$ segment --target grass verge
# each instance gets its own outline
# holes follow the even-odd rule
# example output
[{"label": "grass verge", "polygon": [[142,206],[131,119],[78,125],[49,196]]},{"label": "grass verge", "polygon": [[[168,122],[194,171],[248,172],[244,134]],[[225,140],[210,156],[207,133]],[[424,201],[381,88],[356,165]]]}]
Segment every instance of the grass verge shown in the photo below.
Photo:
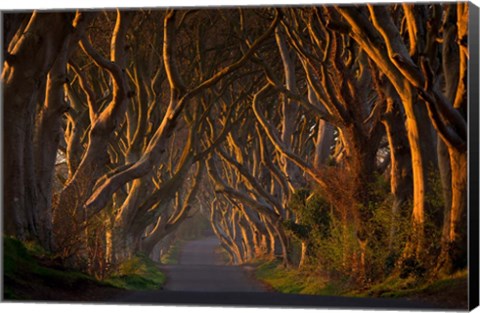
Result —
[{"label": "grass verge", "polygon": [[402,279],[391,277],[380,283],[371,286],[367,289],[360,290],[356,289],[352,289],[352,285],[347,282],[337,281],[328,281],[312,269],[286,269],[278,261],[257,262],[255,273],[256,278],[271,287],[276,291],[284,293],[319,295],[329,295],[359,297],[369,297],[402,298],[435,304],[448,309],[466,309],[468,305],[468,299],[467,295],[468,285],[468,274],[466,270],[447,276],[442,277],[434,281],[420,281],[413,278]]},{"label": "grass verge", "polygon": [[328,295],[338,294],[338,288],[332,285],[330,285],[319,275],[307,269],[302,270],[294,269],[288,269],[283,267],[279,261],[270,261],[265,263],[260,263],[255,270],[255,277],[268,285],[276,291],[284,293],[306,294],[313,295],[317,295],[321,294]]},{"label": "grass verge", "polygon": [[147,258],[142,256],[135,257],[121,265],[115,275],[103,281],[99,281],[92,277],[83,273],[66,268],[57,260],[52,259],[50,255],[34,244],[26,243],[7,237],[3,237],[3,246],[4,300],[15,300],[96,301],[104,301],[115,297],[126,290],[159,289],[165,280],[165,275],[159,271],[155,263]]},{"label": "grass verge", "polygon": [[[94,278],[79,272],[61,268],[46,256],[42,250],[30,244],[26,245],[19,241],[11,238],[3,237],[4,248],[3,252],[4,288],[4,296],[6,300],[25,299],[38,299],[37,294],[47,293],[51,289],[59,289],[63,292],[74,289],[81,289],[81,286],[88,286],[95,285],[104,286],[102,282],[97,282]],[[39,289],[36,285],[44,286]],[[50,297],[45,295],[47,299]]]},{"label": "grass verge", "polygon": [[166,281],[166,276],[158,269],[158,264],[147,257],[147,256],[139,254],[119,265],[117,270],[114,275],[112,275],[104,281],[116,287],[131,290],[139,290],[160,289]]},{"label": "grass verge", "polygon": [[466,309],[468,305],[468,273],[466,269],[450,275],[445,275],[433,281],[418,281],[412,278],[402,279],[396,277],[392,277],[378,284],[372,286],[368,289],[360,292],[352,292],[348,294],[352,296],[369,297],[404,298],[433,303],[438,304],[446,308],[461,308]]},{"label": "grass verge", "polygon": [[180,256],[181,248],[185,242],[184,240],[176,240],[174,244],[170,246],[170,247],[166,253],[161,257],[161,263],[163,264],[167,264],[171,265],[174,264],[178,264]]}]

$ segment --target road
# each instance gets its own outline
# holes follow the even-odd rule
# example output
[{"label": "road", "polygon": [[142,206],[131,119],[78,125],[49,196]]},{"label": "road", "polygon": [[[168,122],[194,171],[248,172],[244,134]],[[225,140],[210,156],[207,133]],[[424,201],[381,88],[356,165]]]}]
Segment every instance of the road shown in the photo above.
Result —
[{"label": "road", "polygon": [[213,292],[259,292],[266,291],[264,287],[252,278],[245,269],[239,266],[226,265],[216,251],[219,246],[219,240],[214,236],[188,242],[182,247],[179,259],[178,265],[170,265],[162,266],[162,270],[167,274],[167,282],[163,289],[173,291],[190,291]]},{"label": "road", "polygon": [[404,299],[360,298],[332,296],[318,296],[276,293],[268,290],[252,277],[253,275],[244,267],[224,264],[220,256],[215,251],[219,244],[218,240],[214,237],[208,237],[203,239],[195,240],[187,243],[182,247],[179,258],[179,265],[162,265],[162,270],[167,274],[167,281],[162,290],[133,292],[108,302],[135,304],[214,305],[224,305],[266,307],[308,307],[325,308],[329,307],[344,308],[375,308],[432,309],[439,308],[428,304],[409,301]]}]

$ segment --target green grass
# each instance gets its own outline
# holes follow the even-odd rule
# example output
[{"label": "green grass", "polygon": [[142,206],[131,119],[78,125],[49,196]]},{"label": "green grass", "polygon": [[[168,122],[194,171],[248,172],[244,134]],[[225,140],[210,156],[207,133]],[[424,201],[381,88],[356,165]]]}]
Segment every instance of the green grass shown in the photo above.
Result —
[{"label": "green grass", "polygon": [[13,238],[3,237],[3,243],[4,247],[3,260],[5,284],[4,283],[5,291],[4,295],[6,299],[25,299],[29,296],[25,294],[19,294],[16,290],[20,286],[27,286],[35,282],[51,287],[60,288],[71,288],[86,283],[96,283],[95,279],[85,274],[75,271],[64,269],[60,270],[48,267],[40,263],[38,257],[42,254],[45,258],[45,252],[40,248],[31,243],[25,244]]},{"label": "green grass", "polygon": [[356,296],[373,297],[388,297],[392,298],[407,297],[423,295],[429,295],[447,293],[458,288],[463,289],[462,285],[465,285],[468,278],[468,274],[466,270],[463,270],[451,275],[447,275],[433,281],[425,281],[417,280],[413,278],[401,279],[397,277],[392,277],[378,284],[374,285],[365,291],[359,292],[352,292],[351,295]]},{"label": "green grass", "polygon": [[144,255],[140,254],[128,260],[119,265],[117,270],[114,275],[109,277],[104,281],[116,287],[131,290],[139,290],[160,289],[166,281],[166,276],[158,269],[158,263],[154,262]]},{"label": "green grass", "polygon": [[181,248],[185,242],[184,240],[176,240],[175,242],[161,258],[161,263],[164,264],[178,264],[181,250]]},{"label": "green grass", "polygon": [[41,279],[53,284],[68,285],[73,285],[82,280],[95,281],[95,279],[85,274],[79,272],[66,270],[57,270],[41,265],[36,257],[41,249],[37,247],[31,250],[26,247],[33,247],[32,244],[26,245],[16,239],[8,238],[3,238],[4,250],[4,259],[3,268],[5,277],[12,279],[23,276],[26,274],[32,274]]},{"label": "green grass", "polygon": [[57,290],[63,293],[70,290],[74,295],[80,288],[113,287],[130,290],[136,290],[159,289],[164,284],[166,277],[159,269],[157,264],[145,256],[139,255],[121,264],[115,273],[103,281],[99,281],[84,273],[64,268],[42,249],[33,243],[25,243],[9,237],[3,237],[4,297],[6,299],[30,299],[41,296],[42,292],[40,289]]},{"label": "green grass", "polygon": [[306,268],[302,270],[285,268],[278,262],[258,262],[255,273],[257,278],[271,287],[276,291],[284,293],[288,293],[318,295],[337,295],[355,297],[377,297],[400,298],[410,298],[438,304],[447,308],[457,308],[466,307],[467,301],[465,290],[467,289],[467,280],[468,274],[466,270],[447,276],[442,277],[433,281],[419,280],[411,277],[406,279],[401,279],[397,277],[391,277],[380,283],[371,286],[366,289],[361,290],[357,289],[347,281],[332,280],[328,281],[313,269]]},{"label": "green grass", "polygon": [[33,259],[26,249],[24,245],[19,241],[8,237],[4,237],[3,240],[4,249],[3,252],[3,266],[4,272],[6,276],[10,276],[21,271],[24,268],[30,266],[34,266],[35,264]]},{"label": "green grass", "polygon": [[306,270],[290,269],[285,268],[277,261],[272,262],[267,262],[259,265],[256,269],[255,274],[257,278],[270,286],[275,290],[283,293],[306,294],[314,295],[325,294],[336,294],[338,290],[331,285],[326,284],[325,280],[319,275],[311,271]]}]

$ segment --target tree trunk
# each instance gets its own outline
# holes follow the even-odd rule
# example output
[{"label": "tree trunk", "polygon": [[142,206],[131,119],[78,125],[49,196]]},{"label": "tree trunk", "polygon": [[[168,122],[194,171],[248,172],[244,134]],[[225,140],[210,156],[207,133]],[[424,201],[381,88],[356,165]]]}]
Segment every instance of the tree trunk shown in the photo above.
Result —
[{"label": "tree trunk", "polygon": [[50,251],[52,247],[52,186],[59,143],[62,135],[62,120],[64,113],[68,111],[69,107],[65,100],[64,86],[67,82],[67,74],[66,70],[68,59],[72,49],[83,34],[85,29],[93,18],[93,14],[86,15],[82,13],[78,13],[73,23],[75,27],[75,31],[67,35],[58,56],[49,73],[47,79],[44,106],[41,110],[38,120],[34,140],[35,168],[36,188],[38,192],[37,202],[36,202],[39,218],[39,224],[38,228],[40,241],[43,247]]},{"label": "tree trunk", "polygon": [[468,239],[468,230],[465,226],[467,223],[467,199],[468,189],[467,178],[468,174],[467,169],[468,164],[467,153],[453,149],[449,149],[451,170],[451,189],[452,191],[451,206],[449,210],[445,210],[444,224],[442,233],[441,252],[439,259],[439,264],[438,268],[450,274],[455,271],[467,267]]},{"label": "tree trunk", "polygon": [[299,262],[298,267],[301,268],[306,264],[307,258],[307,254],[308,244],[307,240],[301,240],[301,247],[300,258]]},{"label": "tree trunk", "polygon": [[412,234],[409,241],[406,246],[404,252],[403,259],[407,259],[413,257],[418,260],[422,261],[426,258],[425,224],[426,200],[428,172],[428,155],[436,150],[428,146],[432,141],[429,133],[422,132],[419,121],[425,121],[425,114],[419,114],[420,108],[413,100],[413,95],[402,98],[402,101],[407,113],[407,132],[410,145],[412,161],[413,183],[413,200],[412,223]]},{"label": "tree trunk", "polygon": [[393,196],[391,227],[389,238],[389,248],[391,252],[401,247],[394,247],[399,229],[398,220],[401,216],[407,216],[408,212],[408,206],[412,198],[412,173],[411,158],[405,126],[399,106],[391,97],[387,101],[387,110],[384,116],[383,122],[385,126],[390,149],[391,168],[390,179],[391,192]]},{"label": "tree trunk", "polygon": [[5,230],[6,234],[13,235],[21,239],[37,238],[36,219],[37,214],[35,204],[36,187],[34,179],[33,139],[34,117],[39,89],[46,77],[72,27],[73,13],[41,13],[35,12],[30,19],[25,31],[11,48],[4,64],[2,78],[4,97],[4,128],[9,131],[4,133],[4,149],[9,152],[5,154],[4,167],[4,179],[9,183],[5,185],[4,207],[5,211],[5,219],[12,222],[6,224]]},{"label": "tree trunk", "polygon": [[[437,270],[444,271],[449,274],[459,269],[465,268],[467,264],[468,237],[467,220],[468,162],[467,151],[457,148],[450,144],[444,144],[442,153],[444,164],[439,168],[445,173],[442,178],[442,186],[444,190],[445,205],[441,244],[441,250]],[[461,113],[466,110],[467,99],[465,91],[466,67],[467,54],[458,40],[467,36],[468,22],[468,9],[459,4],[447,6],[444,24],[444,40],[442,65],[445,78],[445,96],[456,110]],[[449,163],[447,161],[446,151],[448,151]]]},{"label": "tree trunk", "polygon": [[[275,32],[275,36],[280,53],[283,65],[285,80],[285,86],[288,91],[296,92],[297,86],[295,72],[295,62],[293,58],[294,54],[289,50],[279,25]],[[282,105],[282,124],[281,139],[285,146],[291,149],[293,146],[295,126],[299,110],[298,105],[284,95]],[[290,160],[282,155],[283,171],[292,192],[304,185],[302,175],[300,169]],[[288,196],[287,194],[284,202],[287,202]]]},{"label": "tree trunk", "polygon": [[[82,42],[82,47],[94,61],[109,72],[112,80],[113,88],[112,100],[102,112],[96,112],[96,108],[90,107],[92,122],[88,137],[88,144],[83,157],[75,173],[68,182],[60,194],[58,200],[53,207],[53,222],[55,250],[62,251],[65,256],[80,248],[85,250],[86,246],[84,235],[86,230],[88,217],[84,208],[84,203],[91,194],[97,180],[104,172],[105,166],[109,160],[108,149],[105,148],[105,143],[109,142],[117,126],[120,125],[125,113],[128,97],[127,93],[128,89],[124,68],[126,64],[125,47],[126,33],[132,14],[118,11],[115,27],[112,36],[111,49],[111,60],[106,60],[91,47],[90,43],[84,38]],[[89,106],[95,105],[89,102]]]},{"label": "tree trunk", "polygon": [[335,144],[334,137],[334,126],[327,122],[321,119],[319,119],[318,123],[318,127],[317,136],[315,144],[315,152],[313,164],[314,168],[320,169],[322,165],[325,165],[331,153],[331,147]]},{"label": "tree trunk", "polygon": [[52,202],[52,189],[53,177],[59,141],[62,134],[62,128],[61,124],[63,114],[68,108],[64,100],[63,86],[66,82],[66,72],[67,52],[68,40],[57,60],[49,73],[47,83],[45,105],[40,115],[35,138],[36,179],[38,193],[37,204],[39,215],[39,237],[43,247],[49,250],[52,248],[52,214],[51,210]]}]

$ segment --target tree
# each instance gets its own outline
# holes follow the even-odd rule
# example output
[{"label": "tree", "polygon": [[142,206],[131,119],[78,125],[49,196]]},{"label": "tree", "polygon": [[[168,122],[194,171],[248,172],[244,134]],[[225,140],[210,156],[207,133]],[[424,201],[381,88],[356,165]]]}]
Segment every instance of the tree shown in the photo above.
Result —
[{"label": "tree", "polygon": [[[348,24],[348,30],[353,39],[360,45],[390,80],[400,97],[407,116],[407,128],[412,157],[414,188],[414,205],[412,221],[415,233],[415,240],[407,247],[406,254],[412,253],[422,260],[425,252],[424,241],[425,205],[427,167],[424,161],[429,159],[428,142],[432,142],[429,131],[420,129],[418,121],[423,120],[427,110],[432,124],[442,139],[449,147],[451,159],[452,174],[452,184],[456,185],[457,195],[452,194],[451,211],[444,214],[451,217],[448,228],[455,227],[465,209],[465,203],[461,196],[466,182],[462,177],[465,172],[462,168],[465,163],[466,122],[458,110],[464,105],[461,99],[464,94],[464,81],[466,56],[464,44],[460,39],[453,48],[454,59],[444,54],[444,60],[453,60],[448,65],[444,63],[443,74],[449,87],[456,86],[455,102],[449,102],[439,90],[438,81],[433,81],[432,66],[440,63],[434,52],[440,50],[435,40],[439,31],[438,25],[442,15],[442,8],[436,5],[430,7],[403,5],[408,27],[410,51],[395,24],[387,7],[369,5],[368,11],[358,8],[336,7],[337,11],[343,16]],[[447,26],[444,36],[452,36],[452,29],[447,27],[452,24],[452,12],[457,11],[461,14],[456,18],[458,23],[457,38],[465,38],[468,10],[467,6],[459,5],[447,9],[444,26]],[[414,106],[417,93],[423,100],[425,105]],[[463,240],[452,229],[449,240]],[[426,24],[429,20],[434,22],[433,27],[427,28]],[[444,41],[444,45],[452,45],[452,40]],[[371,22],[367,20],[367,16],[371,16]],[[381,49],[382,43],[387,49]],[[445,47],[444,53],[450,50]],[[453,97],[451,88],[449,94]]]},{"label": "tree", "polygon": [[[58,140],[58,114],[67,108],[59,100],[59,95],[62,85],[62,73],[66,55],[68,55],[71,42],[75,42],[84,30],[87,17],[82,12],[57,14],[33,12],[27,24],[24,17],[13,38],[14,28],[10,28],[10,40],[6,54],[2,76],[2,83],[4,87],[5,128],[9,130],[4,136],[5,150],[10,152],[4,158],[5,179],[9,182],[5,187],[5,216],[11,223],[6,224],[6,233],[22,239],[37,239],[46,247],[50,247],[50,191],[49,183],[53,166],[52,155],[56,155],[56,147]],[[53,119],[53,123],[49,125],[52,129],[41,129],[35,134],[35,117],[38,103],[43,102],[42,95],[45,91],[45,84],[47,89],[45,99],[45,108],[42,114],[44,120],[40,124],[40,128],[45,127],[46,119]],[[47,146],[43,153],[34,150],[34,138]],[[40,177],[38,182],[35,181],[36,171]],[[58,53],[63,56],[56,62]],[[51,136],[45,133],[52,132]]]}]

